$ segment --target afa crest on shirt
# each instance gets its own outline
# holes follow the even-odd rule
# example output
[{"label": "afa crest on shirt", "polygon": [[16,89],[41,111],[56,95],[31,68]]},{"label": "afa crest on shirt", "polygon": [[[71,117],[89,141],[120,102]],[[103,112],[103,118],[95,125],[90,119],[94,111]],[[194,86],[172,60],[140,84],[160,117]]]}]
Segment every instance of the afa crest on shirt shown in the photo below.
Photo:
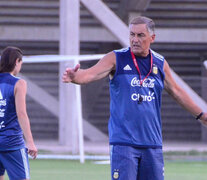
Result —
[{"label": "afa crest on shirt", "polygon": [[153,74],[158,74],[158,68],[156,64],[153,64],[152,70]]},{"label": "afa crest on shirt", "polygon": [[119,177],[119,170],[114,170],[113,177],[114,179],[118,179]]}]

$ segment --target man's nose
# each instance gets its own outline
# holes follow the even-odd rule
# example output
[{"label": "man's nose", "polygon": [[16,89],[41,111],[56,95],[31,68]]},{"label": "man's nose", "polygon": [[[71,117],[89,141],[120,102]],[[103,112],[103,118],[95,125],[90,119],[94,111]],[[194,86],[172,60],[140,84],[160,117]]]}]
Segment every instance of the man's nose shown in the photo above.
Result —
[{"label": "man's nose", "polygon": [[138,36],[134,36],[134,40],[133,38],[134,42],[138,42],[139,41],[139,37]]}]

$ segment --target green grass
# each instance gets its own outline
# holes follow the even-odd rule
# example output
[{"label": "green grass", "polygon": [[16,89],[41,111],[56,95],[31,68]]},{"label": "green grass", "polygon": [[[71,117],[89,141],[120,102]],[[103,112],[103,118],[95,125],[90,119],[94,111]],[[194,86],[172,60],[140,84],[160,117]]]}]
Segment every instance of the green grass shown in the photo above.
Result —
[{"label": "green grass", "polygon": [[[99,165],[95,164],[91,161],[86,161],[86,164],[81,164],[77,161],[65,160],[30,160],[31,172],[31,180],[110,180],[110,165]],[[207,180],[207,162],[189,162],[169,161],[165,161],[165,180]],[[8,180],[8,176],[4,179]]]},{"label": "green grass", "polygon": [[168,160],[165,164],[165,179],[168,180],[206,180],[207,178],[207,162],[181,162],[177,161],[173,162],[168,162]]}]

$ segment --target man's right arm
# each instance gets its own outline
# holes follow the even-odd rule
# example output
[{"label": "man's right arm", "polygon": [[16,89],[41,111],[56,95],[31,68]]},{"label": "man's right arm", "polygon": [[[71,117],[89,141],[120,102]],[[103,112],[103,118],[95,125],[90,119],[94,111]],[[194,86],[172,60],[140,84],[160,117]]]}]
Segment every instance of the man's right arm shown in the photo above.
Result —
[{"label": "man's right arm", "polygon": [[[188,111],[195,117],[197,117],[202,111],[202,110],[193,100],[183,88],[179,85],[178,85],[172,76],[170,68],[166,60],[165,61],[164,67],[165,75],[165,88],[168,93],[175,99],[178,104],[179,104]],[[199,118],[203,124],[207,126],[207,112],[204,112],[200,118]]]},{"label": "man's right arm", "polygon": [[98,61],[98,63],[90,68],[86,69],[79,69],[80,67],[79,63],[75,68],[67,68],[64,73],[62,79],[63,82],[66,83],[72,82],[73,83],[80,84],[84,84],[101,79],[111,74],[112,71],[115,70],[116,62],[116,57],[114,52],[109,52],[111,53],[106,54],[103,58]]}]

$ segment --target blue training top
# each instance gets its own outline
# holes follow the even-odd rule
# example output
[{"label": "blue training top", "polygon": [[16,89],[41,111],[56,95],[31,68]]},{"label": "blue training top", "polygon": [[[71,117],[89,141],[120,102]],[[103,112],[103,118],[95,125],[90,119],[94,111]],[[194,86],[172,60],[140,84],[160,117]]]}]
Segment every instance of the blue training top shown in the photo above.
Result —
[{"label": "blue training top", "polygon": [[[110,80],[110,94],[111,98],[110,107],[110,116],[108,128],[109,128],[109,138],[110,144],[129,145],[137,147],[162,148],[162,127],[160,109],[161,111],[161,94],[164,87],[164,77],[165,77],[163,69],[164,63],[164,57],[155,52],[150,49],[152,56],[153,60],[153,64],[152,71],[148,77],[144,81],[141,88],[140,81],[138,72],[135,66],[131,55],[130,48],[125,48],[123,49],[113,51],[116,55],[116,71],[112,80]],[[149,72],[151,63],[150,60],[151,56],[150,54],[146,57],[136,57],[137,62],[141,73],[141,79],[143,80]],[[142,99],[142,103],[138,103],[141,95]]]},{"label": "blue training top", "polygon": [[19,124],[16,112],[15,104],[14,89],[15,85],[19,79],[19,78],[13,76],[9,73],[0,73],[0,151],[4,151],[15,150],[22,148],[25,146],[23,136],[23,134]]}]

